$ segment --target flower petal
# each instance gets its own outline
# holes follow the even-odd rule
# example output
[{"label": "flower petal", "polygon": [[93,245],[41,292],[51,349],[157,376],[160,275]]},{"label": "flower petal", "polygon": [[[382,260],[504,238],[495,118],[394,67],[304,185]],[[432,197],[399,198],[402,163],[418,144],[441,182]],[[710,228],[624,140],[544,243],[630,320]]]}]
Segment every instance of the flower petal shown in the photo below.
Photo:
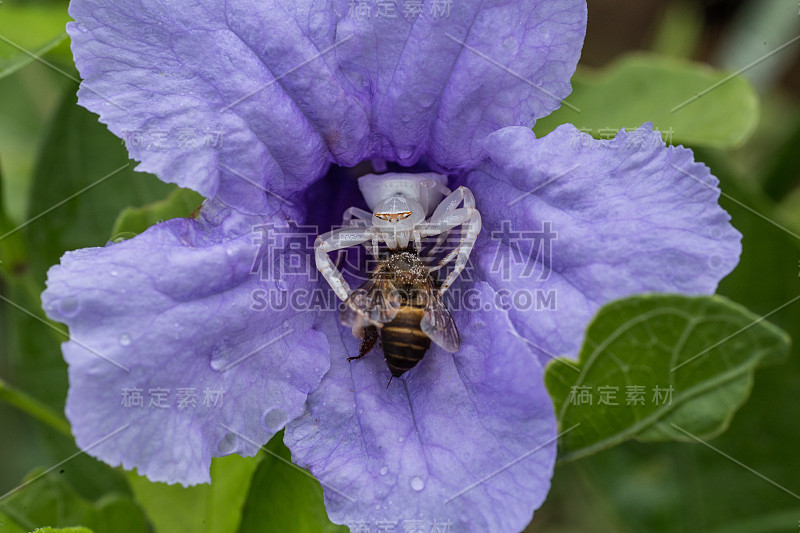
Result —
[{"label": "flower petal", "polygon": [[545,360],[558,355],[576,356],[582,342],[584,329],[598,308],[606,302],[639,292],[669,292],[689,294],[710,294],[739,261],[741,236],[729,223],[730,217],[719,205],[718,181],[704,164],[695,162],[689,148],[664,146],[660,133],[647,124],[632,132],[620,131],[614,140],[598,141],[566,124],[540,140],[529,129],[512,127],[498,131],[487,139],[486,150],[491,159],[466,177],[466,184],[473,190],[483,217],[483,230],[472,256],[479,276],[508,297],[511,321]]},{"label": "flower petal", "polygon": [[492,302],[495,294],[486,283],[475,285],[475,299],[481,303],[473,310],[453,313],[462,336],[461,349],[453,356],[434,346],[416,367],[386,387],[390,375],[379,349],[359,360],[348,363],[346,357],[358,352],[358,344],[348,329],[339,325],[334,312],[323,315],[319,327],[325,331],[332,347],[331,369],[308,401],[308,413],[287,425],[285,441],[292,451],[293,462],[309,469],[323,484],[328,514],[334,522],[377,527],[379,523],[394,523],[397,529],[419,520],[425,531],[450,523],[453,531],[500,532],[522,530],[547,493],[556,453],[556,424],[551,401],[543,385],[542,370],[535,356],[515,334],[506,313],[484,303]]},{"label": "flower petal", "polygon": [[129,241],[65,253],[60,264],[51,268],[42,301],[48,316],[69,326],[71,338],[62,348],[68,365],[70,384],[66,410],[78,447],[112,465],[135,469],[152,480],[190,484],[209,481],[210,458],[235,453],[252,457],[285,423],[300,414],[309,391],[315,389],[329,365],[327,339],[313,328],[313,314],[287,310],[256,311],[255,291],[297,291],[312,283],[292,276],[287,284],[262,279],[250,269],[268,250],[254,241],[253,228],[278,219],[242,215],[217,203],[207,203],[198,220],[176,219],[161,223]]},{"label": "flower petal", "polygon": [[281,196],[293,196],[323,174],[330,163],[352,166],[367,158],[382,158],[410,165],[424,155],[434,167],[465,168],[479,159],[481,139],[501,126],[521,124],[531,126],[536,118],[549,114],[571,90],[569,80],[578,58],[585,29],[585,0],[458,1],[444,12],[441,1],[426,4],[421,14],[408,14],[395,5],[394,18],[381,17],[376,11],[364,20],[343,0],[279,2],[246,0],[183,2],[72,0],[69,13],[76,21],[67,25],[77,66],[83,78],[78,103],[97,113],[112,132],[125,139],[132,157],[142,162],[137,168],[222,201],[248,213],[266,212],[266,190]]},{"label": "flower petal", "polygon": [[339,0],[337,6],[341,11],[351,5],[349,15],[339,24],[339,33],[356,37],[342,45],[338,55],[341,67],[364,86],[359,95],[366,108],[370,108],[375,128],[389,145],[382,149],[382,156],[408,166],[426,151],[435,164],[447,168],[464,168],[479,160],[483,138],[499,128],[512,125],[533,126],[535,120],[551,113],[571,91],[570,81],[581,51],[586,25],[586,2],[582,0],[524,0],[520,1],[438,0],[428,1],[417,16],[408,8],[415,2],[397,3],[397,10],[383,14],[374,8],[372,12],[359,11],[351,0]]},{"label": "flower petal", "polygon": [[208,198],[218,195],[224,202],[245,211],[263,213],[266,209],[265,187],[282,197],[303,189],[322,174],[332,158],[350,165],[359,160],[369,135],[368,120],[358,101],[337,81],[335,55],[337,17],[329,3],[306,0],[291,2],[241,0],[185,2],[74,0],[69,11],[75,22],[68,25],[76,64],[84,80],[79,91],[79,103],[98,114],[115,134],[125,139],[132,157],[142,162],[137,168],[158,175],[161,179],[194,189]]}]

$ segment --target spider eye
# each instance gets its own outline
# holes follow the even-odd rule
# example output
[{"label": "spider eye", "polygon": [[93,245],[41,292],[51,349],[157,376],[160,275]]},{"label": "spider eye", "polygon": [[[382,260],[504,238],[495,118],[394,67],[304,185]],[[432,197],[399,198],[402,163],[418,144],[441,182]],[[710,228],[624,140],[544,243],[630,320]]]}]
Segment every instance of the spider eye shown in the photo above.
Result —
[{"label": "spider eye", "polygon": [[392,213],[375,213],[375,216],[380,219],[385,221],[396,222],[404,219],[409,217],[413,213],[410,211],[404,211],[406,212]]}]

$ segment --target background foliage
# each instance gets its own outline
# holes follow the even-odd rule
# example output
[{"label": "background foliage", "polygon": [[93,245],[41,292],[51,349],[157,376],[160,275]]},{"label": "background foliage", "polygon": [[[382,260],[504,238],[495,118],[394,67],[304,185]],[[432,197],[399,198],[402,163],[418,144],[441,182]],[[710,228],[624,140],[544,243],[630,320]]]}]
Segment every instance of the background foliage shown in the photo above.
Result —
[{"label": "background foliage", "polygon": [[[564,432],[552,493],[528,529],[537,532],[708,531],[718,533],[795,531],[800,520],[800,424],[800,348],[788,342],[800,320],[800,138],[800,8],[794,0],[589,1],[589,31],[569,104],[535,126],[538,136],[567,121],[599,138],[610,138],[617,129],[651,121],[669,143],[689,145],[721,181],[722,203],[743,235],[742,263],[720,286],[718,297],[694,299],[651,294],[609,304],[593,321],[579,362],[552,362],[546,378]],[[229,457],[213,461],[211,485],[188,489],[149,482],[133,473],[111,468],[77,452],[62,412],[68,386],[59,344],[67,338],[64,326],[47,321],[38,303],[47,270],[66,251],[136,234],[159,220],[190,214],[199,198],[134,170],[122,143],[76,103],[77,76],[64,32],[67,2],[4,0],[0,5],[0,457],[0,532],[24,532],[47,526],[69,532],[311,532],[344,530],[326,521],[319,484],[293,464],[278,434],[255,459]],[[674,385],[675,395],[670,405],[625,406],[625,392],[618,393],[618,405],[575,405],[571,398],[575,386],[619,386],[635,382],[651,386]],[[635,375],[641,360],[649,371]]]}]

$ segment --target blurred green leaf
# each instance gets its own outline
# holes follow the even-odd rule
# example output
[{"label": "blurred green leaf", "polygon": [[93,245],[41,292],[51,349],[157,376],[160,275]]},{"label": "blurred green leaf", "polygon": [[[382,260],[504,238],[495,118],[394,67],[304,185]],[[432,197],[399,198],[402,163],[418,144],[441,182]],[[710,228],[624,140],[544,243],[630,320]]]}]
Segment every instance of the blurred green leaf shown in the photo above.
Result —
[{"label": "blurred green leaf", "polygon": [[291,455],[288,449],[282,444],[282,432],[273,438],[267,446],[270,453],[264,457],[254,475],[243,511],[241,525],[237,533],[346,533],[348,528],[330,523],[324,508],[322,490],[317,480],[291,463]]},{"label": "blurred green leaf", "polygon": [[[14,256],[15,262],[3,290],[3,314],[8,320],[6,344],[11,370],[5,380],[58,411],[63,410],[67,389],[66,366],[62,358],[60,344],[66,340],[66,326],[48,321],[40,307],[40,292],[44,289],[45,272],[68,249],[104,245],[120,211],[129,206],[148,203],[167,196],[174,186],[165,184],[150,175],[133,172],[122,142],[96,121],[96,116],[76,106],[74,93],[68,90],[54,119],[40,156],[30,203],[30,215],[25,222],[7,230],[0,237],[0,248],[7,251],[9,243],[23,243],[25,250]],[[117,472],[88,456],[80,455],[72,461],[64,476],[83,497],[94,498],[111,490],[122,492],[129,490],[123,477]],[[74,452],[72,439],[54,438],[51,433],[45,433],[44,443],[52,450],[54,462]]]},{"label": "blurred green leaf", "polygon": [[0,511],[11,517],[14,522],[30,530],[39,527],[63,527],[82,526],[90,528],[94,533],[148,533],[148,525],[142,512],[129,497],[114,493],[108,494],[96,501],[91,501],[82,497],[58,474],[59,470],[49,473],[42,469],[36,469],[29,474],[21,488],[0,500]]},{"label": "blurred green leaf", "polygon": [[[691,434],[705,439],[724,430],[734,412],[746,399],[752,386],[754,369],[759,365],[778,360],[788,352],[789,338],[785,333],[742,307],[719,297],[687,297],[671,295],[642,295],[614,302],[603,307],[590,325],[577,367],[567,360],[555,360],[547,366],[545,382],[554,401],[561,430],[573,428],[560,438],[560,459],[568,462],[635,438],[641,440],[692,440]],[[581,391],[588,394],[582,402]]]},{"label": "blurred green leaf", "polygon": [[[56,48],[62,59],[69,60],[69,51],[67,46],[58,47],[68,39],[64,27],[69,20],[66,4],[17,4],[13,3],[0,4],[0,78],[11,74]],[[72,73],[67,74],[74,77]]]},{"label": "blurred green leaf", "polygon": [[26,529],[22,527],[10,518],[9,516],[2,512],[0,512],[0,530],[4,533],[26,533]]},{"label": "blurred green leaf", "polygon": [[636,54],[625,57],[599,72],[579,71],[572,79],[573,91],[561,108],[549,116],[539,119],[534,128],[537,136],[543,136],[564,123],[570,123],[597,138],[612,138],[621,127],[633,129],[648,121],[652,122],[668,143],[721,148],[735,146],[747,139],[756,126],[759,115],[759,105],[756,93],[742,77],[734,77],[701,64],[655,55]]},{"label": "blurred green leaf", "polygon": [[797,148],[800,144],[800,121],[798,121],[792,133],[772,154],[765,170],[764,185],[764,192],[774,201],[780,201],[789,194],[793,192],[792,197],[788,199],[792,202],[790,212],[793,216],[795,223],[800,223],[800,217],[797,210],[797,198],[800,194],[800,160],[797,156]]},{"label": "blurred green leaf", "polygon": [[[9,219],[21,224],[27,212],[29,192],[32,182],[36,158],[46,127],[58,104],[66,86],[71,86],[73,92],[78,85],[40,64],[34,64],[12,76],[0,78],[0,154],[3,174],[4,190],[0,200],[4,205]],[[2,5],[0,5],[0,16],[2,16]]]},{"label": "blurred green leaf", "polygon": [[27,414],[66,436],[71,437],[71,430],[69,425],[65,418],[52,410],[47,406],[38,400],[10,386],[0,378],[0,401],[14,406]]},{"label": "blurred green leaf", "polygon": [[13,374],[7,378],[13,386],[26,392],[58,412],[63,412],[67,389],[67,367],[61,356],[60,344],[68,339],[66,326],[48,321],[41,308],[38,284],[34,282],[29,273],[5,286],[3,292],[4,300],[0,303],[3,307],[9,324],[9,337],[2,339],[9,353],[9,361]]},{"label": "blurred green leaf", "polygon": [[65,250],[104,245],[119,213],[131,205],[143,205],[166,197],[176,186],[163,183],[151,175],[132,171],[135,163],[130,161],[121,140],[109,132],[97,119],[95,115],[75,105],[75,94],[67,93],[57,114],[41,153],[34,180],[29,217],[32,221],[25,227],[31,246],[31,257],[34,276],[43,280],[46,269],[56,263]]},{"label": "blurred green leaf", "polygon": [[84,527],[67,527],[55,529],[51,527],[43,527],[31,532],[32,533],[93,533],[91,529],[87,529]]},{"label": "blurred green leaf", "polygon": [[1,200],[6,193],[6,186],[1,167],[0,169],[0,274],[6,276],[6,279],[13,279],[19,273],[20,269],[25,269],[27,261],[26,252],[27,247],[22,235],[13,231],[15,225],[8,216],[7,216]]},{"label": "blurred green leaf", "polygon": [[141,207],[129,207],[122,211],[115,222],[112,232],[112,239],[125,238],[142,233],[151,226],[162,221],[180,217],[188,217],[203,203],[203,198],[200,194],[188,189],[177,188],[171,192],[167,198]]},{"label": "blurred green leaf", "polygon": [[212,483],[188,487],[150,482],[145,478],[134,473],[126,473],[137,501],[146,512],[157,533],[234,533],[240,521],[241,511],[253,473],[259,463],[258,458],[243,458],[236,454],[212,460],[211,473]]},{"label": "blurred green leaf", "polygon": [[683,0],[676,0],[666,5],[665,10],[653,40],[652,49],[655,53],[678,58],[688,58],[693,55],[702,36],[703,26],[703,18],[702,7],[694,2]]}]

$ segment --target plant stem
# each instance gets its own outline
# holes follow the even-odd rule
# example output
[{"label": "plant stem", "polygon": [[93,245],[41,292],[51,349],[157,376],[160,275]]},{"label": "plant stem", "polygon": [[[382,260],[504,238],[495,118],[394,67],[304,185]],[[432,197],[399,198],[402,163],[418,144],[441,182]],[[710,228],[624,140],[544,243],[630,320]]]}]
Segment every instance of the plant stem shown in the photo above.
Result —
[{"label": "plant stem", "polygon": [[19,409],[34,418],[56,430],[67,437],[72,438],[70,426],[66,420],[47,406],[41,402],[19,390],[13,388],[0,379],[0,400]]}]

